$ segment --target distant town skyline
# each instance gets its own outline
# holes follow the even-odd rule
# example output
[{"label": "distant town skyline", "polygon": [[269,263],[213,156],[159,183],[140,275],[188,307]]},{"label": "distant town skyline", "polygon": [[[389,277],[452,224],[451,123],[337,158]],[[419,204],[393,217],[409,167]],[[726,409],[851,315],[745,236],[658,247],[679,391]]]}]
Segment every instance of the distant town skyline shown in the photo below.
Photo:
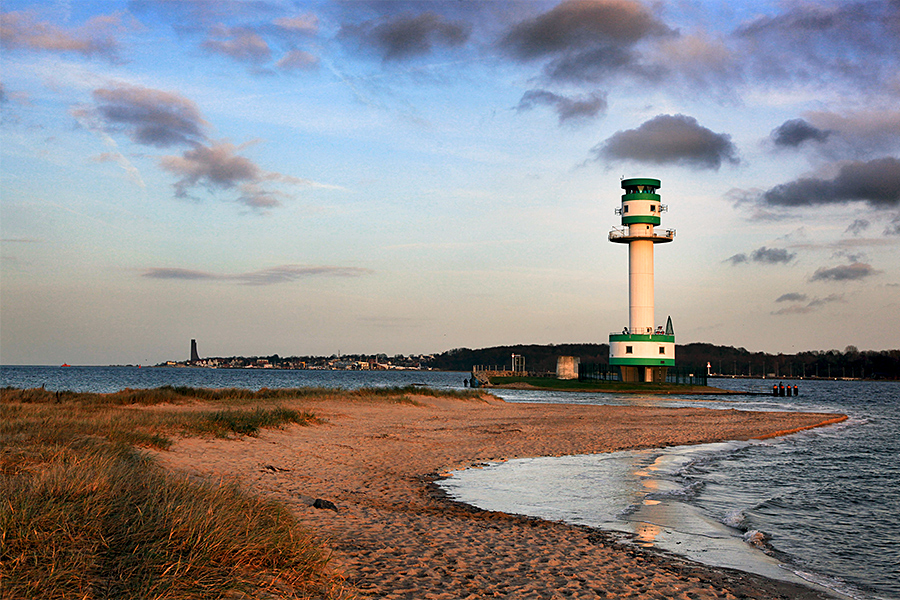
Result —
[{"label": "distant town skyline", "polygon": [[672,317],[678,343],[704,342],[772,353],[836,349],[881,350],[900,347],[900,4],[895,1],[638,2],[633,0],[368,2],[143,0],[48,2],[5,0],[0,17],[0,362],[6,364],[156,364],[185,354],[186,340],[198,339],[201,355],[426,354],[513,344],[602,343],[628,323],[627,257],[606,235],[619,223],[620,178],[655,177],[677,242],[658,249],[655,259],[656,322]]}]

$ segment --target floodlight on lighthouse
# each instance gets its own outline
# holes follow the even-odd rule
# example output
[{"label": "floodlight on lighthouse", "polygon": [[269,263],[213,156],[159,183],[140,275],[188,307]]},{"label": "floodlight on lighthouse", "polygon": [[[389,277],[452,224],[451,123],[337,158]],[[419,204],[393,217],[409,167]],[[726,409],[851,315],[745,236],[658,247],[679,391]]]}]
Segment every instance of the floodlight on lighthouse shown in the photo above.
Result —
[{"label": "floodlight on lighthouse", "polygon": [[609,236],[610,242],[628,244],[629,254],[629,325],[620,333],[610,334],[610,365],[619,366],[624,381],[665,381],[667,369],[675,364],[675,340],[670,320],[665,329],[655,325],[654,310],[654,244],[672,242],[675,236],[674,229],[660,230],[655,229],[661,224],[661,214],[667,211],[667,206],[661,203],[657,190],[661,187],[659,179],[633,178],[621,180],[621,187],[625,190],[620,205],[615,212],[621,216],[621,227],[614,227]]}]

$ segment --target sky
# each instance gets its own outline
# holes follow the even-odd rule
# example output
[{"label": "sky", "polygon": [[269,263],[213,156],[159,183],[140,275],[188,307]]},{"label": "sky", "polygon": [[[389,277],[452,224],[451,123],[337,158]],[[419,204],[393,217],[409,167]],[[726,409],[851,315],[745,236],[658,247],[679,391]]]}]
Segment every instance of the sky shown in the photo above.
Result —
[{"label": "sky", "polygon": [[139,0],[3,2],[0,16],[0,364],[149,364],[189,358],[190,340],[197,339],[200,356],[414,354],[513,344],[605,343],[628,322],[627,249],[606,239],[620,222],[621,178],[646,177],[660,179],[664,229],[676,229],[675,242],[655,246],[655,315],[660,325],[671,315],[678,344],[705,342],[774,353],[837,349],[882,350],[900,348],[900,2],[620,0],[374,2]]}]

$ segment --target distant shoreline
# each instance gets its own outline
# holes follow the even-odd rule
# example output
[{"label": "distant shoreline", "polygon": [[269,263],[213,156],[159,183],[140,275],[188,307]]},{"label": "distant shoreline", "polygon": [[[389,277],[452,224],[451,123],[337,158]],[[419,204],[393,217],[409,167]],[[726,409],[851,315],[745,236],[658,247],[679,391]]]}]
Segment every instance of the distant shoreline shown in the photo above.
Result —
[{"label": "distant shoreline", "polygon": [[752,392],[729,390],[707,386],[696,386],[682,385],[668,389],[662,389],[649,387],[645,389],[633,388],[620,388],[613,386],[580,387],[574,388],[537,386],[529,383],[509,383],[507,384],[490,384],[481,386],[485,389],[521,389],[543,391],[579,392],[596,393],[621,393],[628,394],[679,395],[772,395],[759,392]]}]

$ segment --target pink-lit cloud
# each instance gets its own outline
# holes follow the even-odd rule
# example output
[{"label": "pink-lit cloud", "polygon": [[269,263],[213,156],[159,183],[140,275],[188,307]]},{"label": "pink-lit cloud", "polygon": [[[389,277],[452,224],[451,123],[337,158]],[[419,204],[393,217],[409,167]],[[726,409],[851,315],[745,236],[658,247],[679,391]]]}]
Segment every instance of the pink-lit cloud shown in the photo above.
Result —
[{"label": "pink-lit cloud", "polygon": [[49,22],[40,20],[31,12],[17,12],[0,13],[0,44],[6,50],[27,50],[41,52],[64,53],[73,53],[89,57],[97,56],[113,61],[119,61],[120,44],[116,37],[117,33],[124,29],[122,17],[118,15],[102,15],[93,17],[80,27],[73,29],[66,29]]}]

